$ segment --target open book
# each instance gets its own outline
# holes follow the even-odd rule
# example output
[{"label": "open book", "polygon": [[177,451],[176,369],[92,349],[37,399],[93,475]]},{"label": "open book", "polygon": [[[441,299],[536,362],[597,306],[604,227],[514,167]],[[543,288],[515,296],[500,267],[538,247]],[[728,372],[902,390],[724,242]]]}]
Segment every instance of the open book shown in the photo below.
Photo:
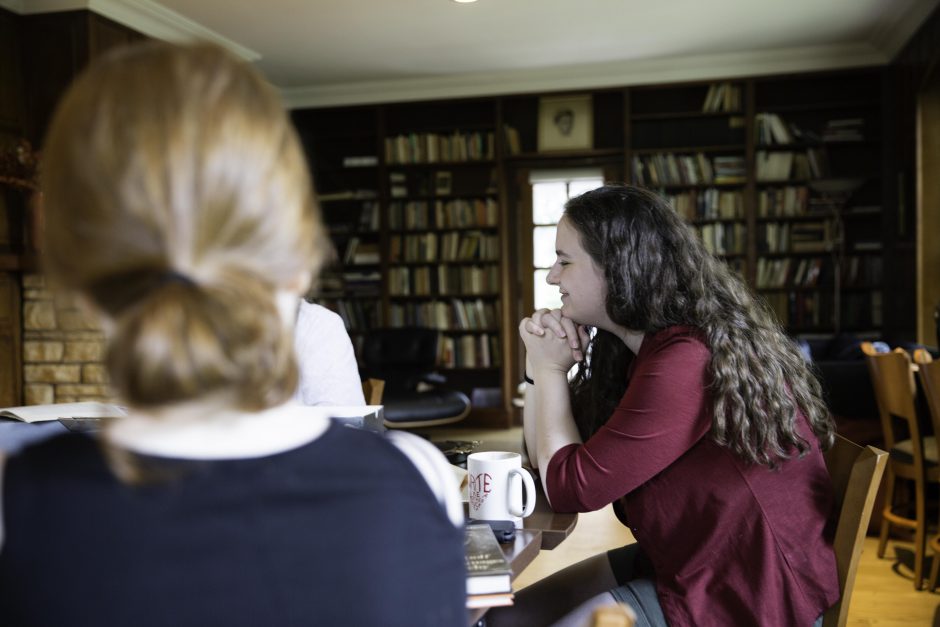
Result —
[{"label": "open book", "polygon": [[0,418],[10,418],[24,422],[30,423],[68,419],[78,420],[83,419],[93,419],[122,417],[126,415],[125,409],[121,406],[98,402],[78,402],[76,403],[66,403],[15,407],[0,409]]}]

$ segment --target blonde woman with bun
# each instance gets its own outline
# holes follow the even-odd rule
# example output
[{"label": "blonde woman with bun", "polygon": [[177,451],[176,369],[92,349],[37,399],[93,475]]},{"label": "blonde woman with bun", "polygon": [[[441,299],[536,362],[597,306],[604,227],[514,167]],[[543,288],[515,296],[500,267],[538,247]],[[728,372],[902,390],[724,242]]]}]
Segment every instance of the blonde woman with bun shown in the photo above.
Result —
[{"label": "blonde woman with bun", "polygon": [[298,141],[276,94],[254,70],[214,46],[152,43],[112,52],[79,76],[60,103],[44,147],[42,173],[47,225],[44,262],[55,287],[74,293],[98,316],[109,338],[107,366],[115,392],[130,413],[94,438],[70,433],[32,446],[5,460],[0,555],[0,625],[454,625],[466,623],[460,501],[442,455],[430,445],[409,436],[384,437],[334,424],[326,409],[305,408],[291,401],[299,379],[291,335],[298,302],[318,270],[328,245]]}]

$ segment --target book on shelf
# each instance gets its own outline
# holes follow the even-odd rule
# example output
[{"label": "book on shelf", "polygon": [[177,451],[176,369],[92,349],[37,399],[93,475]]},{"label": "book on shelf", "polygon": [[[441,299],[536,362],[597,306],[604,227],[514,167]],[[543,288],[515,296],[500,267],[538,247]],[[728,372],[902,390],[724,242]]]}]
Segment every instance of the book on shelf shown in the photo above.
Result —
[{"label": "book on shelf", "polygon": [[375,232],[379,230],[379,208],[378,203],[372,202],[364,202],[362,206],[358,227],[360,231],[369,232]]},{"label": "book on shelf", "polygon": [[511,593],[512,589],[511,584],[512,570],[508,560],[502,551],[490,526],[486,524],[468,524],[465,528],[465,560],[467,576],[467,595],[482,595]]},{"label": "book on shelf", "polygon": [[830,250],[833,244],[830,225],[828,220],[809,222],[800,222],[789,225],[790,248],[792,252],[798,253],[811,252],[824,252]]},{"label": "book on shelf", "polygon": [[758,217],[789,217],[805,215],[808,209],[809,193],[808,188],[804,186],[787,186],[783,187],[761,190],[758,197]]},{"label": "book on shelf", "polygon": [[434,190],[436,195],[450,195],[452,191],[452,175],[450,171],[437,171],[435,174],[435,186]]},{"label": "book on shelf", "polygon": [[790,178],[790,174],[793,168],[794,153],[786,151],[771,152],[765,151],[758,151],[756,154],[756,175],[758,181],[784,181]]},{"label": "book on shelf", "polygon": [[822,133],[822,140],[828,142],[851,141],[860,141],[864,140],[864,124],[865,122],[863,118],[846,118],[842,119],[831,119],[827,121]]},{"label": "book on shelf", "polygon": [[84,419],[95,420],[103,418],[117,418],[126,416],[126,411],[124,407],[112,404],[99,402],[77,402],[75,403],[66,403],[12,407],[0,409],[0,418],[9,418],[23,422],[30,423],[67,419],[76,420]]},{"label": "book on shelf", "polygon": [[504,131],[507,150],[509,155],[518,155],[521,151],[521,144],[520,135],[518,129],[507,124],[504,124]]},{"label": "book on shelf", "polygon": [[342,162],[344,167],[369,167],[378,165],[378,157],[374,155],[362,155],[360,156],[348,156],[344,157]]},{"label": "book on shelf", "polygon": [[347,243],[346,249],[343,260],[345,264],[356,265],[378,264],[380,261],[379,244],[376,242],[364,242],[358,237],[351,237]]},{"label": "book on shelf", "polygon": [[729,82],[711,83],[703,102],[702,111],[707,113],[710,112],[730,112],[739,110],[741,107],[741,87]]},{"label": "book on shelf", "polygon": [[512,593],[503,593],[499,594],[468,595],[465,606],[469,609],[483,608],[512,605],[514,597]]},{"label": "book on shelf", "polygon": [[793,143],[794,139],[790,128],[786,125],[778,114],[772,113],[757,113],[755,116],[757,139],[758,144],[762,145],[785,144]]},{"label": "book on shelf", "polygon": [[360,200],[375,199],[377,196],[377,191],[369,189],[357,189],[353,190],[343,190],[335,192],[317,194],[317,199],[322,202],[345,200]]}]

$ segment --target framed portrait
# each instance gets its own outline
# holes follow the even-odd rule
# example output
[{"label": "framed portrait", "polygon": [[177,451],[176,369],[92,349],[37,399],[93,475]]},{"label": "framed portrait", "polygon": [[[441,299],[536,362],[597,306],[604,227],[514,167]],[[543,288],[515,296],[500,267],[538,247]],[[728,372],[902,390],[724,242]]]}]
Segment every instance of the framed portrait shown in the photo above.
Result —
[{"label": "framed portrait", "polygon": [[593,112],[591,94],[544,97],[539,100],[538,151],[557,151],[589,149],[593,147]]}]

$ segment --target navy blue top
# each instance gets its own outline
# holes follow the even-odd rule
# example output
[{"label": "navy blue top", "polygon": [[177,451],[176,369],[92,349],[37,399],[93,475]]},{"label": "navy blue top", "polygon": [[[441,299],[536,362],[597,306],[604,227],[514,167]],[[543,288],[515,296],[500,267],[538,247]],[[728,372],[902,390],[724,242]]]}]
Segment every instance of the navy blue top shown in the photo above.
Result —
[{"label": "navy blue top", "polygon": [[193,461],[146,457],[141,460],[173,473],[175,478],[145,487],[125,486],[107,468],[97,441],[79,434],[67,434],[30,447],[8,460],[3,487],[5,539],[0,556],[0,625],[97,625],[101,626],[214,625],[437,625],[466,625],[463,538],[412,463],[392,444],[375,434],[333,424],[319,439],[298,448],[268,457],[215,461]]}]

